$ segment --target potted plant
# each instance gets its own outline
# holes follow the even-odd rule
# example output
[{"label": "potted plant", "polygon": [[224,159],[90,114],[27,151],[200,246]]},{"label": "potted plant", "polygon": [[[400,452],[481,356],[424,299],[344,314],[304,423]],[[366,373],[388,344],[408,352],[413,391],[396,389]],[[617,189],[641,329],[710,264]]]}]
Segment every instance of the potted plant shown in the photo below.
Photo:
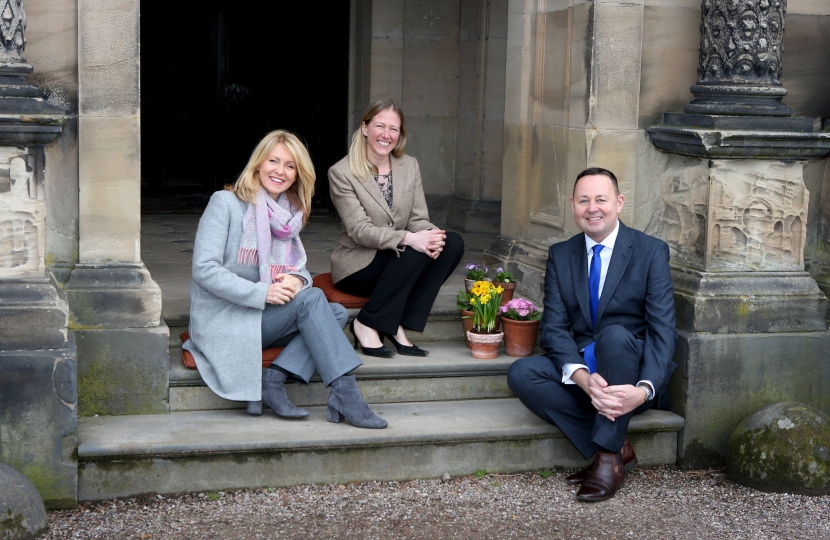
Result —
[{"label": "potted plant", "polygon": [[509,356],[524,357],[531,355],[535,347],[538,329],[542,313],[538,311],[532,302],[523,298],[516,298],[504,304],[499,310],[501,318],[506,352]]},{"label": "potted plant", "polygon": [[467,274],[465,278],[465,289],[467,293],[470,293],[473,285],[476,281],[485,281],[488,270],[483,264],[478,264],[468,263],[466,266]]},{"label": "potted plant", "polygon": [[470,302],[471,294],[462,290],[457,294],[457,306],[461,313],[463,326],[464,330],[465,342],[468,349],[472,347],[467,336],[467,332],[472,329],[473,321],[473,313]]},{"label": "potted plant", "polygon": [[473,312],[473,327],[467,334],[471,347],[473,358],[492,359],[497,357],[500,344],[504,334],[496,329],[499,308],[503,289],[488,281],[479,280],[472,285],[469,301]]},{"label": "potted plant", "polygon": [[510,272],[500,267],[496,269],[496,275],[493,279],[493,283],[502,287],[504,291],[502,295],[501,306],[505,305],[508,301],[512,300],[517,283]]}]

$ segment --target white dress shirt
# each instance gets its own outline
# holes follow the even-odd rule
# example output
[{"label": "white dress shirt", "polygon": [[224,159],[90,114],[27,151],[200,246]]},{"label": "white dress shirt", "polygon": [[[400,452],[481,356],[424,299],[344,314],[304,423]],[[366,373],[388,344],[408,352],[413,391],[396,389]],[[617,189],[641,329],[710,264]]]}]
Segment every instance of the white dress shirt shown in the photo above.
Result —
[{"label": "white dress shirt", "polygon": [[[607,273],[619,230],[619,221],[617,221],[615,228],[605,239],[598,243],[604,247],[599,253],[601,264],[600,278],[599,285],[599,297],[601,298],[604,285]],[[562,384],[576,384],[571,379],[572,374],[579,369],[588,369],[587,364],[570,363],[563,365],[562,374]],[[589,278],[590,280],[590,270],[592,259],[594,255],[593,248],[597,243],[586,235],[585,236]],[[638,381],[647,383],[652,389],[654,393],[654,387],[651,381]]]}]

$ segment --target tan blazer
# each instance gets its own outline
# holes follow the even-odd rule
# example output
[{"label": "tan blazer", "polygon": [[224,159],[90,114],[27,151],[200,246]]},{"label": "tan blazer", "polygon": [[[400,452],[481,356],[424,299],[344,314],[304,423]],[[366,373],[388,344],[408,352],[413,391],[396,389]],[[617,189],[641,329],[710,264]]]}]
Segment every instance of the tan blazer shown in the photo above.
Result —
[{"label": "tan blazer", "polygon": [[392,158],[393,205],[390,209],[373,177],[360,181],[351,173],[347,156],[331,167],[328,173],[331,197],[342,221],[339,243],[331,255],[332,278],[334,283],[368,266],[378,250],[396,250],[398,254],[404,250],[405,246],[399,246],[407,231],[412,232],[437,228],[429,219],[418,163],[415,158],[405,155],[400,158]]}]

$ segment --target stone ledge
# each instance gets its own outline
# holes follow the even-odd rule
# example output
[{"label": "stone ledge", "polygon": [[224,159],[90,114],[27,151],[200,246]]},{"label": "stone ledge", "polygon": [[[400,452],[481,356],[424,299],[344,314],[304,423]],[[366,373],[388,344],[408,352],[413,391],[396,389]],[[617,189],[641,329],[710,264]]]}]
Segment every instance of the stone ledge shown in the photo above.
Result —
[{"label": "stone ledge", "polygon": [[[183,412],[166,415],[145,415],[85,418],[80,421],[78,459],[82,462],[140,458],[179,457],[231,453],[250,453],[324,449],[330,451],[338,449],[397,445],[449,444],[467,442],[563,437],[561,431],[538,418],[521,404],[518,399],[501,399],[446,402],[422,402],[377,405],[373,409],[389,421],[391,427],[381,430],[358,429],[346,424],[333,424],[325,421],[325,407],[310,408],[311,416],[303,421],[286,421],[267,414],[253,418],[242,411]],[[682,418],[670,412],[653,410],[632,418],[629,432],[658,431],[677,432],[685,425]]]},{"label": "stone ledge", "polygon": [[[472,358],[463,342],[419,342],[419,345],[430,351],[430,356],[418,358],[399,355],[386,359],[357,355],[365,363],[354,372],[358,379],[389,379],[412,378],[453,377],[492,375],[506,375],[508,369],[517,358],[507,356],[502,352],[495,360],[481,360]],[[170,357],[170,387],[183,386],[205,386],[198,371],[185,368],[180,360],[181,348],[171,348]],[[540,349],[535,353],[542,354]],[[319,380],[316,375],[313,380]]]}]

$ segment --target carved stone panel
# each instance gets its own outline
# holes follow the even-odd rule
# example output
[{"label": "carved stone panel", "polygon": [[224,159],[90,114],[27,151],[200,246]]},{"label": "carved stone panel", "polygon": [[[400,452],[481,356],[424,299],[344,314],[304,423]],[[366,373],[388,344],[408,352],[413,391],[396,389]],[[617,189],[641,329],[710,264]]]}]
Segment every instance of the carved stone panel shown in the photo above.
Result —
[{"label": "carved stone panel", "polygon": [[699,162],[694,166],[683,165],[667,168],[661,180],[661,189],[663,205],[660,228],[662,238],[669,244],[671,251],[671,259],[674,264],[703,271],[705,267],[707,221],[709,192],[709,169],[705,162]]},{"label": "carved stone panel", "polygon": [[46,209],[42,189],[38,186],[34,169],[30,163],[31,156],[16,148],[0,147],[0,178],[7,179],[7,183],[0,182],[0,278],[35,276],[41,276],[45,273],[44,256],[45,252],[44,237],[44,224]]},{"label": "carved stone panel", "polygon": [[708,243],[707,271],[735,270],[800,271],[804,269],[803,255],[806,238],[806,225],[809,194],[803,182],[803,163],[763,162],[745,160],[733,161],[712,161],[708,232],[711,237]]},{"label": "carved stone panel", "polygon": [[799,162],[791,163],[742,160],[701,161],[699,165],[669,168],[661,179],[663,207],[661,221],[661,236],[670,244],[673,264],[706,272],[741,271],[801,271],[805,268],[803,256],[806,237],[806,220],[809,195],[802,178],[803,164]]}]

